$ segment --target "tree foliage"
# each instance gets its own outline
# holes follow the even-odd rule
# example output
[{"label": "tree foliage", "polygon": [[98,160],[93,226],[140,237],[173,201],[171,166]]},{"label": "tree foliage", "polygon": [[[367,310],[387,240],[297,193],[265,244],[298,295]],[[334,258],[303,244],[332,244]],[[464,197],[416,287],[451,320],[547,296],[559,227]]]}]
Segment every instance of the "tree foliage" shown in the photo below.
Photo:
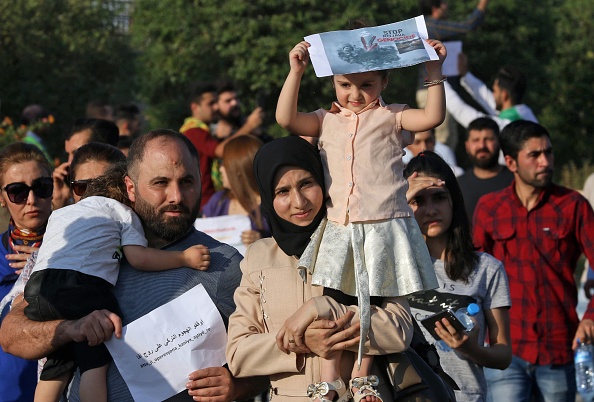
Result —
[{"label": "tree foliage", "polygon": [[[323,2],[311,0],[294,0],[282,2],[274,0],[230,0],[223,2],[212,0],[191,1],[171,0],[137,0],[134,18],[133,37],[141,52],[140,61],[143,71],[141,84],[142,92],[150,106],[151,119],[154,125],[179,127],[188,107],[183,101],[189,86],[194,81],[216,81],[220,79],[231,79],[237,84],[247,108],[255,106],[256,99],[263,99],[270,120],[273,115],[277,97],[288,71],[288,51],[307,34],[346,28],[349,21],[362,17],[372,25],[392,22],[401,17],[415,16],[408,11],[416,8],[416,0],[401,1],[349,2]],[[309,69],[303,79],[300,106],[304,110],[312,110],[332,102],[332,89],[330,81],[316,78],[313,69]],[[402,92],[406,87],[404,82],[396,78],[392,90]],[[397,9],[401,11],[399,16],[388,15]]]},{"label": "tree foliage", "polygon": [[553,49],[552,57],[546,65],[547,76],[543,77],[549,92],[542,95],[544,102],[541,117],[543,123],[552,133],[557,156],[561,156],[561,162],[574,161],[579,164],[589,161],[594,162],[594,113],[594,93],[593,89],[594,77],[594,50],[589,42],[594,36],[594,5],[589,0],[566,0],[557,2],[557,12],[553,15],[554,27],[549,44]]},{"label": "tree foliage", "polygon": [[[147,105],[151,127],[178,127],[188,113],[187,96],[192,83],[229,79],[235,82],[247,109],[254,107],[257,99],[263,99],[271,131],[282,132],[273,121],[276,99],[288,71],[288,51],[307,34],[343,29],[354,19],[363,18],[372,26],[410,18],[419,14],[418,0],[380,0],[372,2],[304,0],[130,0],[134,6],[131,36],[122,34],[114,23],[122,0],[14,0],[0,2],[0,97],[3,115],[18,116],[24,105],[35,102],[42,103],[54,113],[58,123],[67,122],[82,114],[85,103],[90,99],[104,98],[114,102],[130,100],[134,93]],[[594,80],[594,55],[589,42],[593,36],[594,4],[591,0],[499,0],[490,2],[485,23],[464,39],[464,48],[472,72],[489,84],[500,66],[510,64],[518,66],[530,77],[525,100],[552,134],[558,162],[594,160],[591,133],[594,129],[594,117],[590,112],[594,102],[591,85]],[[330,79],[318,79],[310,67],[303,79],[299,106],[304,111],[327,106],[334,99]],[[392,71],[388,88],[383,95],[387,101],[414,104],[418,68],[411,67]],[[449,1],[451,20],[461,20],[469,15],[477,1]]]},{"label": "tree foliage", "polygon": [[[118,12],[117,4],[90,0],[13,0],[0,2],[0,87],[1,113],[18,119],[24,106],[33,103],[43,104],[56,118],[57,124],[65,128],[76,118],[84,115],[85,104],[92,99],[100,98],[115,102],[130,100],[134,86],[134,74],[133,53],[128,43],[128,37],[120,32],[114,22]],[[58,131],[50,143],[55,154],[64,144]]]}]

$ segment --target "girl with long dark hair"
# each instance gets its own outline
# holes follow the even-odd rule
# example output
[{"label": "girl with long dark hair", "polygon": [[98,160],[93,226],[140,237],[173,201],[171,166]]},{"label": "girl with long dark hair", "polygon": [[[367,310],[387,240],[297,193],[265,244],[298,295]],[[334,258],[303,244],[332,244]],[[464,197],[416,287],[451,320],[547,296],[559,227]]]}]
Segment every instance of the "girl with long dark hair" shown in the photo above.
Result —
[{"label": "girl with long dark hair", "polygon": [[[511,361],[509,318],[509,309],[511,302],[506,274],[502,263],[489,254],[476,252],[472,240],[470,224],[466,213],[462,194],[454,173],[444,160],[431,151],[423,151],[410,161],[403,172],[408,181],[407,201],[412,208],[431,255],[440,288],[408,296],[413,316],[418,320],[448,308],[455,310],[474,302],[479,305],[481,311],[474,317],[475,327],[469,332],[458,332],[445,318],[437,322],[435,331],[443,341],[437,343],[442,366],[447,373],[452,376],[461,389],[455,393],[458,401],[484,401],[486,397],[486,383],[482,367],[505,369]],[[484,346],[487,330],[489,347]],[[425,331],[428,340],[433,338]]]}]

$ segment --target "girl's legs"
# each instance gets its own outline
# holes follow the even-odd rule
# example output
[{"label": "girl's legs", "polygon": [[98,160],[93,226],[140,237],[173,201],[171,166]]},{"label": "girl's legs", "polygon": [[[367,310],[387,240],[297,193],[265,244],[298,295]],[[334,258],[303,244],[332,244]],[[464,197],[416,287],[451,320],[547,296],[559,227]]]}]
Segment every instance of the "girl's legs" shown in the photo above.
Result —
[{"label": "girl's legs", "polygon": [[50,380],[41,380],[39,381],[35,390],[34,402],[59,402],[62,395],[71,377],[71,373],[65,373],[55,378]]},{"label": "girl's legs", "polygon": [[[326,359],[322,359],[321,364],[321,377],[320,375],[321,382],[331,383],[340,379],[340,365],[341,357],[342,353],[339,352],[331,358]],[[330,400],[334,400],[337,396],[337,392],[331,389],[324,397]]]},{"label": "girl's legs", "polygon": [[100,367],[88,370],[82,373],[80,383],[80,398],[82,402],[107,402],[107,392],[106,377],[108,365],[105,365]]},{"label": "girl's legs", "polygon": [[[363,355],[360,368],[356,361],[353,368],[351,378],[353,379],[359,377],[366,377],[370,375],[373,361],[373,355]],[[367,396],[362,397],[359,401],[375,402],[382,401],[370,390],[363,390],[362,394]],[[359,389],[354,387],[353,386],[351,390],[354,396]],[[356,397],[354,401],[357,401]],[[369,395],[365,394],[369,393]]]}]

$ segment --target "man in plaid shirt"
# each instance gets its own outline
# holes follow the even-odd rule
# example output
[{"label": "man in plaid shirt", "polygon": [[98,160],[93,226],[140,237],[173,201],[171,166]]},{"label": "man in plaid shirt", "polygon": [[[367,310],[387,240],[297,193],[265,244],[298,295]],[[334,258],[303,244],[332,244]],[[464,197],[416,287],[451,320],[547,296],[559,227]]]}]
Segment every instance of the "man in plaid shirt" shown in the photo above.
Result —
[{"label": "man in plaid shirt", "polygon": [[479,200],[474,215],[474,244],[503,262],[508,276],[512,303],[510,318],[513,358],[510,367],[503,371],[491,369],[485,370],[489,386],[489,400],[514,401],[529,401],[532,394],[540,394],[544,401],[575,401],[576,389],[572,350],[577,346],[577,339],[590,343],[594,341],[594,297],[590,302],[581,323],[576,314],[577,292],[574,274],[578,259],[583,252],[590,261],[594,261],[594,213],[587,200],[575,191],[551,183],[554,161],[550,136],[545,128],[533,122],[520,120],[507,125],[502,132],[500,140],[507,166],[514,175],[514,182],[504,190],[486,195]]}]

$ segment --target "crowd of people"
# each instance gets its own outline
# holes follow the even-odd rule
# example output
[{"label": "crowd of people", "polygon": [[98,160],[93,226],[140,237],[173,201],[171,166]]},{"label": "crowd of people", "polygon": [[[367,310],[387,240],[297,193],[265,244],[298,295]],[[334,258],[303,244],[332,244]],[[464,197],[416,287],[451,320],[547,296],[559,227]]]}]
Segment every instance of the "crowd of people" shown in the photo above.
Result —
[{"label": "crowd of people", "polygon": [[[309,65],[309,42],[300,42],[288,53],[289,71],[279,95],[275,120],[292,135],[274,140],[265,133],[263,108],[246,113],[232,83],[197,85],[188,102],[190,116],[179,127],[144,132],[141,108],[131,102],[114,108],[100,99],[88,102],[85,117],[77,119],[63,138],[67,161],[54,162],[44,144],[46,132],[28,132],[24,140],[0,149],[0,205],[4,215],[0,262],[0,369],[0,401],[132,401],[132,392],[102,343],[122,336],[123,327],[201,284],[221,315],[227,330],[226,365],[177,373],[187,386],[168,400],[227,401],[256,398],[286,401],[380,402],[392,399],[393,386],[375,376],[381,356],[401,353],[411,347],[416,324],[438,312],[478,304],[472,330],[463,331],[445,318],[421,331],[438,353],[443,370],[455,381],[457,401],[576,401],[573,353],[579,342],[594,342],[594,298],[578,319],[575,272],[581,255],[594,262],[593,176],[586,182],[584,194],[552,183],[554,160],[552,137],[522,100],[528,88],[525,76],[511,65],[500,68],[491,90],[467,69],[466,55],[459,58],[460,88],[451,87],[441,73],[447,50],[440,40],[460,38],[478,27],[485,17],[488,0],[480,0],[467,21],[449,21],[446,0],[420,0],[437,60],[423,63],[416,108],[401,103],[387,104],[380,95],[390,81],[386,70],[332,75],[336,98],[331,107],[307,113],[298,111],[300,80]],[[251,226],[240,234],[246,255],[194,228],[197,218],[237,215],[248,216]],[[469,165],[465,171],[456,162],[457,126],[464,127],[464,148]],[[23,121],[31,123],[50,115],[42,105],[33,104],[23,109]],[[481,109],[463,102],[459,90],[467,91]]]}]

